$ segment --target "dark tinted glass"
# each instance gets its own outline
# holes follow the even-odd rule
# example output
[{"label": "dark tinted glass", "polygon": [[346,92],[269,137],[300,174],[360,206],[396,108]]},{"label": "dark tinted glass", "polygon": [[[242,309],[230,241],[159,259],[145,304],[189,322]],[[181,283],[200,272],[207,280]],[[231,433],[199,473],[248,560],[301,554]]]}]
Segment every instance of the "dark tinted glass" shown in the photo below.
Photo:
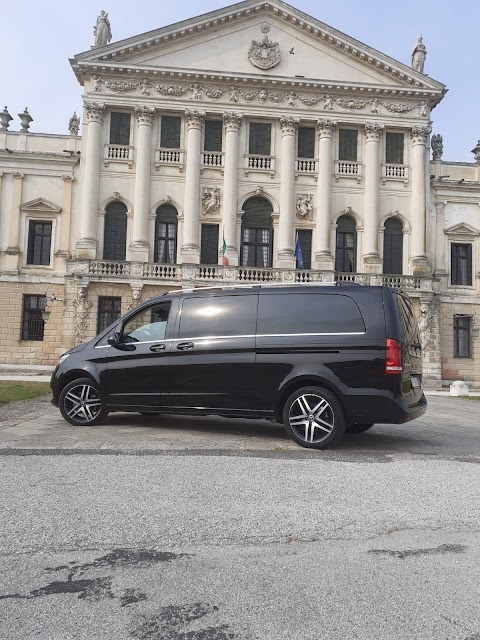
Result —
[{"label": "dark tinted glass", "polygon": [[127,207],[122,203],[113,203],[107,206],[106,210],[104,232],[104,245],[103,258],[107,260],[125,260],[126,254],[127,214]]},{"label": "dark tinted glass", "polygon": [[122,337],[122,342],[150,342],[164,339],[166,332],[171,304],[171,302],[163,302],[151,307],[144,309],[128,320],[124,327]]},{"label": "dark tinted glass", "polygon": [[403,340],[410,344],[417,342],[419,342],[417,321],[410,300],[398,293],[397,298],[397,304]]},{"label": "dark tinted glass", "polygon": [[205,265],[212,264],[218,264],[219,234],[219,225],[201,224],[201,251],[200,262]]},{"label": "dark tinted glass", "polygon": [[52,232],[52,222],[30,221],[29,226],[28,248],[27,257],[27,264],[38,265],[50,265],[51,236]]},{"label": "dark tinted glass", "polygon": [[469,358],[471,349],[471,316],[454,316],[454,357],[462,357]]},{"label": "dark tinted glass", "polygon": [[301,293],[303,294],[284,294],[260,295],[257,334],[262,335],[274,334],[323,333],[337,333],[366,332],[362,316],[358,307],[353,299],[347,296],[336,294]]},{"label": "dark tinted glass", "polygon": [[178,338],[184,338],[220,336],[255,335],[256,321],[257,295],[247,295],[235,296],[219,296],[204,298],[188,298],[183,302]]},{"label": "dark tinted glass", "polygon": [[176,116],[162,116],[161,121],[161,131],[160,146],[164,148],[171,148],[180,149],[181,118]]},{"label": "dark tinted glass", "polygon": [[357,161],[357,147],[358,133],[356,130],[346,129],[339,129],[339,160],[344,161]]},{"label": "dark tinted glass", "polygon": [[207,151],[218,152],[222,151],[222,133],[223,125],[221,121],[214,121],[206,120],[205,125],[204,150]]},{"label": "dark tinted glass", "polygon": [[404,164],[404,133],[398,133],[386,132],[386,162],[393,164]]},{"label": "dark tinted glass", "polygon": [[129,113],[111,112],[110,135],[110,144],[129,145],[130,143],[130,122],[131,118]]},{"label": "dark tinted glass", "polygon": [[383,274],[401,274],[403,271],[403,227],[401,222],[396,219],[388,219],[385,223],[383,261]]},{"label": "dark tinted glass", "polygon": [[46,296],[42,295],[24,295],[23,300],[22,327],[22,334],[21,339],[23,340],[42,341],[44,337],[44,328],[45,322],[42,317],[42,311],[44,311],[46,307]]},{"label": "dark tinted glass", "polygon": [[298,127],[298,151],[297,156],[300,158],[314,158],[315,146],[315,129],[311,128],[303,127]]},{"label": "dark tinted glass", "polygon": [[105,329],[121,316],[121,297],[107,297],[101,296],[98,300],[97,334],[101,333]]},{"label": "dark tinted glass", "polygon": [[299,238],[303,261],[303,269],[311,269],[312,240],[312,230],[298,230],[298,236]]},{"label": "dark tinted glass", "polygon": [[249,134],[249,153],[259,155],[271,155],[271,125],[264,123],[250,123]]},{"label": "dark tinted glass", "polygon": [[458,244],[452,243],[451,248],[452,280],[452,284],[457,285],[472,286],[472,244]]}]

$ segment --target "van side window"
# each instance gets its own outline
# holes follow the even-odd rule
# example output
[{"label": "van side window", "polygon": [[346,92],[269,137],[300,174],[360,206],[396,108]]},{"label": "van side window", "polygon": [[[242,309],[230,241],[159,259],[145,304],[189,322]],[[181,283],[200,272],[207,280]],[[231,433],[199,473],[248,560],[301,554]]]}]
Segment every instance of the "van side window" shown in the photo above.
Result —
[{"label": "van side window", "polygon": [[165,337],[171,302],[163,302],[151,307],[146,308],[128,320],[124,327],[121,342],[145,342],[163,340]]},{"label": "van side window", "polygon": [[232,296],[217,296],[197,298],[188,298],[184,300],[181,315],[178,338],[186,338],[216,336],[232,336],[255,335],[257,305],[258,295],[246,295]]},{"label": "van side window", "polygon": [[354,300],[348,296],[337,294],[312,294],[286,294],[260,295],[257,333],[261,335],[311,333],[364,333],[366,328],[360,311]]}]

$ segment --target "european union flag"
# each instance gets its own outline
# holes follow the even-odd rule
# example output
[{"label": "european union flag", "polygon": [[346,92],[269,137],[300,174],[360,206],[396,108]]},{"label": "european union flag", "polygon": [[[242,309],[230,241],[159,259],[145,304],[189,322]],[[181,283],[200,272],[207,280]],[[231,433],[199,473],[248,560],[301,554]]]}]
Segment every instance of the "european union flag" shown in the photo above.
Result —
[{"label": "european union flag", "polygon": [[299,269],[304,269],[303,256],[300,241],[298,232],[297,231],[296,238],[296,242],[294,255],[296,259],[296,268]]}]

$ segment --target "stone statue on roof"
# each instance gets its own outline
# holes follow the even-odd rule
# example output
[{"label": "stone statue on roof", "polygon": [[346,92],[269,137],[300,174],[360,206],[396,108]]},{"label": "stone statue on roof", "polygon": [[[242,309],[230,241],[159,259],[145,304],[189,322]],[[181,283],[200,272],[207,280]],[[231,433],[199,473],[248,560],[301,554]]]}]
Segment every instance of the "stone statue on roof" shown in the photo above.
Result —
[{"label": "stone statue on roof", "polygon": [[423,39],[422,35],[420,35],[412,53],[412,68],[420,73],[424,73],[424,68],[427,52],[425,45],[423,43]]},{"label": "stone statue on roof", "polygon": [[95,46],[104,46],[110,42],[112,38],[111,26],[108,17],[108,13],[102,10],[96,21],[96,25],[94,26]]}]

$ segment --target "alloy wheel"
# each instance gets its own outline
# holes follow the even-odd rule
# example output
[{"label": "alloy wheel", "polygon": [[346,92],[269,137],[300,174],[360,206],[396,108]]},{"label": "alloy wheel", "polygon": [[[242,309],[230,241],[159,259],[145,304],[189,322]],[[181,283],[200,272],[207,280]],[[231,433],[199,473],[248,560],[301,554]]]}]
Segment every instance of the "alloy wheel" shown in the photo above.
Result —
[{"label": "alloy wheel", "polygon": [[305,442],[312,444],[319,443],[329,437],[333,430],[335,425],[335,418],[333,409],[326,399],[318,395],[309,393],[301,395],[292,403],[289,413],[289,425],[296,435]]},{"label": "alloy wheel", "polygon": [[69,389],[64,398],[64,410],[66,415],[75,422],[87,425],[94,421],[102,410],[102,403],[97,390],[92,386],[88,384],[79,384]]}]

